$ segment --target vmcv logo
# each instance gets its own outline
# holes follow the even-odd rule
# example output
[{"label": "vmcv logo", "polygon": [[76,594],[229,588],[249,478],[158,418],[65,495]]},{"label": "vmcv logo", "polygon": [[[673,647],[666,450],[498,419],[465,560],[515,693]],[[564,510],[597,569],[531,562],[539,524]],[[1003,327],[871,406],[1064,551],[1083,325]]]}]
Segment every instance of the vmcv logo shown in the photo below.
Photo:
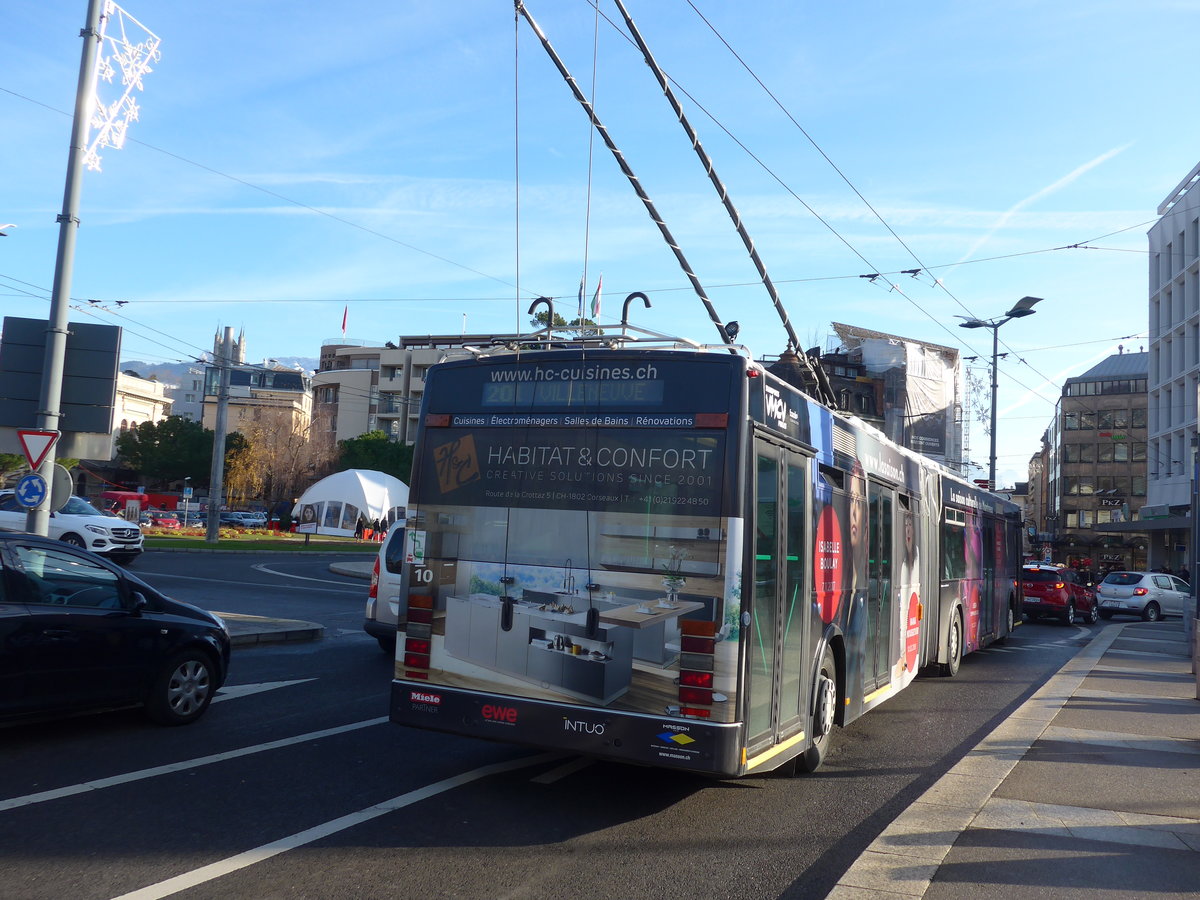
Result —
[{"label": "vmcv logo", "polygon": [[775,420],[778,427],[782,429],[786,427],[787,417],[787,406],[786,402],[778,390],[764,384],[764,399],[766,415]]}]

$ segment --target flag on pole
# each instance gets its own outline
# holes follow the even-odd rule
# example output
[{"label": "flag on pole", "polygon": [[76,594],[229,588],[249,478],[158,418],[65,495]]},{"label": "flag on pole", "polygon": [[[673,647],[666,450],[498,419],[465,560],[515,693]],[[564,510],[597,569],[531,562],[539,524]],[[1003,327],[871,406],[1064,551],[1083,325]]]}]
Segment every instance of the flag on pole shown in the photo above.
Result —
[{"label": "flag on pole", "polygon": [[590,317],[594,322],[598,322],[601,307],[602,273],[598,280],[596,290],[591,301]]},{"label": "flag on pole", "polygon": [[346,334],[348,314],[348,304],[344,309],[342,324],[341,329],[342,337],[345,338]]},{"label": "flag on pole", "polygon": [[578,293],[578,301],[577,318],[582,319],[584,315],[584,297],[585,285],[584,276],[581,277]]}]

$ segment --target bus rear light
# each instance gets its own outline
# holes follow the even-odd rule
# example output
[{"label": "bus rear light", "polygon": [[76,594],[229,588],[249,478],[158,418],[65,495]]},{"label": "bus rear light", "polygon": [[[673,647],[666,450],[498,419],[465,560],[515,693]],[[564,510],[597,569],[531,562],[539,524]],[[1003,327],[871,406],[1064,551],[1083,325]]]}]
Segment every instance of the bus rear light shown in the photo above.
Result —
[{"label": "bus rear light", "polygon": [[409,609],[433,609],[433,596],[429,594],[410,593],[407,604]]},{"label": "bus rear light", "polygon": [[1148,594],[1148,589],[1144,587],[1139,587],[1134,589],[1133,594],[1136,596],[1143,596]]},{"label": "bus rear light", "polygon": [[427,427],[448,427],[450,424],[450,414],[431,414],[425,415],[424,424]]},{"label": "bus rear light", "polygon": [[422,608],[410,606],[408,610],[407,617],[408,622],[427,624],[431,624],[433,620],[433,610],[428,608]]},{"label": "bus rear light", "polygon": [[713,701],[712,696],[714,691],[710,690],[692,687],[685,687],[681,685],[678,692],[681,703],[686,704],[692,704],[711,705]]},{"label": "bus rear light", "polygon": [[404,657],[404,665],[408,667],[427,669],[429,668],[430,656],[405,651]]},{"label": "bus rear light", "polygon": [[428,657],[431,652],[431,641],[410,637],[406,637],[405,644],[405,649],[406,653],[416,653]]},{"label": "bus rear light", "polygon": [[428,672],[424,671],[406,670],[405,675],[406,678],[428,680],[429,676]]},{"label": "bus rear light", "polygon": [[681,637],[681,650],[684,652],[713,654],[715,651],[715,639],[685,635]]},{"label": "bus rear light", "polygon": [[716,626],[714,622],[701,620],[681,619],[679,624],[682,635],[709,637],[715,638],[716,630]]},{"label": "bus rear light", "polygon": [[711,710],[702,708],[686,707],[681,707],[679,712],[683,715],[703,718],[707,718],[711,717]]},{"label": "bus rear light", "polygon": [[711,690],[713,686],[713,676],[712,672],[680,671],[680,686],[705,688]]},{"label": "bus rear light", "polygon": [[703,428],[715,428],[724,429],[728,427],[728,421],[729,417],[728,413],[696,413],[694,419],[694,427]]}]

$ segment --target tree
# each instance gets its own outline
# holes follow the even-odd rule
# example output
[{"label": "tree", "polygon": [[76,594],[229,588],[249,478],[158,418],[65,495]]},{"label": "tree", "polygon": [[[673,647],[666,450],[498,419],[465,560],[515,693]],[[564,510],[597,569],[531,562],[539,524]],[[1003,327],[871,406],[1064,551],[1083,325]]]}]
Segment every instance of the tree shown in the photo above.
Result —
[{"label": "tree", "polygon": [[328,416],[319,415],[306,423],[297,420],[289,409],[256,409],[251,421],[240,424],[239,444],[231,449],[228,456],[225,482],[228,495],[236,502],[257,499],[269,501],[294,500],[310,484],[334,470],[336,456]]},{"label": "tree", "polygon": [[27,463],[23,455],[19,454],[0,453],[0,484],[10,475],[14,474],[27,467]]},{"label": "tree", "polygon": [[[577,317],[569,322],[556,312],[554,316],[554,324],[556,328],[576,328],[582,333],[593,334],[598,326],[594,321],[584,317]],[[538,311],[529,322],[534,329],[545,329],[548,318],[548,311]]]},{"label": "tree", "polygon": [[119,435],[116,441],[117,453],[123,463],[140,474],[147,483],[161,486],[170,481],[180,480],[190,476],[195,484],[207,484],[211,467],[214,433],[200,424],[173,414],[158,423],[145,422]]},{"label": "tree", "polygon": [[338,443],[339,456],[337,470],[362,469],[380,471],[398,478],[406,484],[410,482],[414,447],[389,440],[385,432],[377,430]]}]

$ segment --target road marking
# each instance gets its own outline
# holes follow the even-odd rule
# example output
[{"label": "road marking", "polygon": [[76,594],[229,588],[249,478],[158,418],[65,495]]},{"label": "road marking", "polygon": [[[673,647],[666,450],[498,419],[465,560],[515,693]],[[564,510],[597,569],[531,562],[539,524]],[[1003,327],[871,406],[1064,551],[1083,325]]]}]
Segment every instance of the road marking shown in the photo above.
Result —
[{"label": "road marking", "polygon": [[[256,564],[252,566],[253,569],[278,576],[299,580],[311,581],[326,584],[336,584],[345,587],[346,582],[342,581],[334,581],[326,579],[296,575],[272,569],[266,564]],[[355,592],[363,593],[361,589]]]},{"label": "road marking", "polygon": [[0,812],[106,788],[199,767],[340,734],[389,722],[389,717],[378,717],[372,719],[225,752],[136,771],[0,801]]},{"label": "road marking", "polygon": [[581,757],[574,760],[569,761],[558,767],[531,779],[533,783],[551,784],[595,763],[593,758]]},{"label": "road marking", "polygon": [[417,789],[364,809],[329,821],[280,839],[149,886],[121,895],[113,900],[157,900],[213,880],[379,817],[488,776],[556,761],[562,758],[561,754],[545,753],[478,768]]},{"label": "road marking", "polygon": [[315,678],[308,678],[286,681],[223,686],[213,698],[212,703],[230,699],[239,698],[280,688],[316,680]]},{"label": "road marking", "polygon": [[[342,586],[342,591],[332,591],[326,588],[319,588],[290,585],[276,585],[245,581],[232,582],[228,580],[203,578],[192,576],[158,573],[152,573],[139,576],[148,581],[159,578],[183,580],[208,583],[219,584],[227,586],[232,583],[245,586],[262,588],[310,591],[319,591],[326,594],[331,593],[341,593],[352,594],[365,597],[366,593],[365,586],[357,589],[347,589],[344,582],[322,582],[329,584],[337,584]],[[320,579],[308,579],[316,581],[323,581]],[[282,574],[272,572],[269,574]]]}]

